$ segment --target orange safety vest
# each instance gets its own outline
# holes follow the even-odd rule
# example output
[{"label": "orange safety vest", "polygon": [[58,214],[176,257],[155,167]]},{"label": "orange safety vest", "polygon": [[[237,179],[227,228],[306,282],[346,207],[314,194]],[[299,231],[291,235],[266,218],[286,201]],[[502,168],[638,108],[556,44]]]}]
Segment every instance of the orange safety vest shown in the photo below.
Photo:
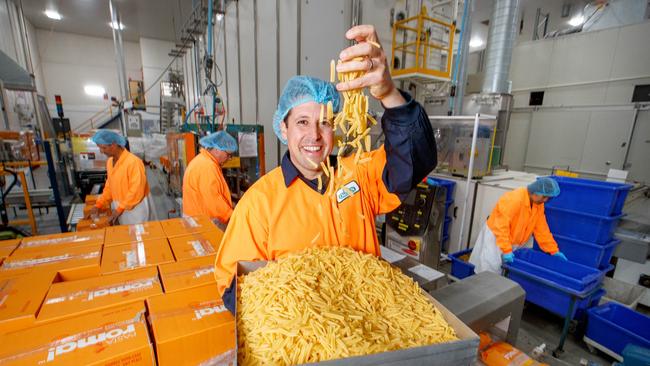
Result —
[{"label": "orange safety vest", "polygon": [[127,150],[123,150],[116,164],[114,166],[112,156],[107,161],[107,179],[102,193],[96,202],[96,207],[100,208],[112,200],[119,202],[117,210],[120,211],[131,210],[143,200],[149,193],[149,189],[145,169],[142,160]]},{"label": "orange safety vest", "polygon": [[191,160],[186,169],[183,179],[182,196],[183,194],[183,214],[187,216],[193,216],[206,215],[212,219],[216,218],[223,223],[227,223],[233,211],[233,207],[231,199],[231,193],[223,175],[221,167],[216,159],[205,149],[201,149],[199,154]]},{"label": "orange safety vest", "polygon": [[487,220],[487,225],[496,237],[496,243],[503,253],[508,253],[512,252],[512,244],[519,245],[526,243],[533,234],[541,249],[545,252],[551,254],[558,252],[558,246],[551,233],[546,220],[544,212],[544,204],[533,204],[531,208],[528,190],[525,186],[506,193],[499,199],[495,207]]},{"label": "orange safety vest", "polygon": [[312,246],[345,246],[379,256],[380,251],[375,226],[375,215],[392,211],[400,205],[400,197],[387,191],[381,175],[387,160],[383,145],[377,150],[367,153],[363,157],[372,157],[371,161],[358,165],[352,170],[352,159],[348,158],[341,162],[354,173],[344,183],[352,195],[340,188],[332,198],[329,192],[322,194],[307,185],[302,179],[298,178],[288,184],[285,180],[281,166],[276,168],[256,182],[244,195],[235,209],[223,238],[215,263],[215,275],[221,296],[230,284],[235,273],[238,261],[272,260]]}]

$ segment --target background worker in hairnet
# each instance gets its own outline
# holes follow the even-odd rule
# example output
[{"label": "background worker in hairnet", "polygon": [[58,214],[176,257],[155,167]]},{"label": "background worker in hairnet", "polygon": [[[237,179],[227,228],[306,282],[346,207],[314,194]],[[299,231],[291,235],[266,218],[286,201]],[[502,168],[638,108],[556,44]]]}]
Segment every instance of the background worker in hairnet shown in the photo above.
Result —
[{"label": "background worker in hairnet", "polygon": [[141,159],[126,150],[126,139],[117,133],[109,130],[98,130],[91,140],[98,145],[100,152],[109,157],[107,161],[107,179],[102,193],[90,215],[96,214],[98,209],[110,201],[112,210],[111,223],[128,224],[138,224],[148,221],[150,212],[149,202],[147,198],[149,191],[144,165]]},{"label": "background worker in hairnet", "polygon": [[[365,75],[353,81],[334,84],[306,76],[296,76],[288,81],[280,98],[273,120],[274,130],[279,139],[289,146],[280,166],[264,176],[246,191],[233,213],[215,262],[215,275],[226,306],[232,310],[234,303],[232,280],[238,261],[271,260],[313,246],[346,246],[356,250],[376,255],[380,254],[374,220],[376,215],[391,211],[399,206],[400,202],[436,165],[436,147],[430,123],[424,109],[408,94],[396,88],[391,78],[384,50],[366,41],[379,42],[373,26],[363,25],[351,28],[345,36],[358,43],[343,50],[338,57],[343,62],[336,67],[338,72],[365,70]],[[320,119],[321,108],[331,102],[336,113],[343,104],[338,92],[367,87],[372,97],[381,103],[384,109],[381,124],[385,137],[384,145],[366,154],[370,161],[355,166],[353,157],[349,157],[346,165],[351,176],[339,183],[347,187],[347,191],[339,187],[335,195],[325,194],[328,180],[319,166],[330,154],[334,145],[333,121]],[[317,182],[319,177],[325,182],[319,191]]]},{"label": "background worker in hairnet", "polygon": [[542,250],[551,255],[567,260],[566,256],[560,251],[549,229],[544,212],[544,203],[560,194],[560,189],[556,181],[547,177],[542,177],[527,186],[506,193],[500,198],[479,235],[472,252],[469,260],[475,267],[475,273],[486,271],[500,273],[502,262],[512,262],[514,258],[513,250],[526,244],[532,234]]},{"label": "background worker in hairnet", "polygon": [[237,150],[237,141],[225,131],[220,131],[200,138],[199,143],[202,147],[199,154],[191,160],[186,169],[183,179],[183,215],[187,216],[206,215],[224,225],[228,223],[233,210],[230,192],[222,172],[221,166],[228,161]]}]

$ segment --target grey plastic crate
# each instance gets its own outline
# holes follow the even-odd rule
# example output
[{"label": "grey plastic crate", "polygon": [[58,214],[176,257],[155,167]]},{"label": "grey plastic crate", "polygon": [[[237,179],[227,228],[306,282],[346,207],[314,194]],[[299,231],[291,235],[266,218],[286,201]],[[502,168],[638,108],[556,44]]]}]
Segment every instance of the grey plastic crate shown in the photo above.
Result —
[{"label": "grey plastic crate", "polygon": [[602,288],[607,292],[600,300],[599,304],[610,302],[615,302],[632,309],[636,309],[637,306],[641,298],[643,297],[646,290],[644,287],[627,283],[622,281],[607,277],[603,278]]}]

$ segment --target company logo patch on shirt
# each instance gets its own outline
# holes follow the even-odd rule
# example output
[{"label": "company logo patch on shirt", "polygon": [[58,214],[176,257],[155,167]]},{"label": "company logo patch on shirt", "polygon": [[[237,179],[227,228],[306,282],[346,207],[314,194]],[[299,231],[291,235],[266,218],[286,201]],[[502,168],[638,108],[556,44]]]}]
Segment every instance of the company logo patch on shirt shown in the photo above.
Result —
[{"label": "company logo patch on shirt", "polygon": [[351,196],[356,194],[360,191],[360,187],[356,181],[352,181],[344,185],[345,189],[343,187],[336,191],[337,203],[340,203]]}]

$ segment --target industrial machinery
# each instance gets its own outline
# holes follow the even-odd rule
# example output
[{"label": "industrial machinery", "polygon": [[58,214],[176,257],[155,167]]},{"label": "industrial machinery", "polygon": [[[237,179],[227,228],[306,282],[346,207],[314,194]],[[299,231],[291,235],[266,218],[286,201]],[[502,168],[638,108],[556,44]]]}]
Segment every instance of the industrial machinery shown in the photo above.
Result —
[{"label": "industrial machinery", "polygon": [[495,116],[497,120],[496,125],[491,162],[492,167],[500,167],[503,162],[503,158],[505,151],[506,140],[509,127],[511,113],[513,101],[513,96],[510,94],[487,93],[483,94],[473,94],[465,96],[463,100],[463,114],[472,115],[477,113]]},{"label": "industrial machinery", "polygon": [[433,186],[423,182],[413,189],[399,207],[390,213],[386,214],[386,235],[385,246],[406,255],[429,267],[436,269],[439,261],[442,242],[443,223],[445,212],[446,186]]},{"label": "industrial machinery", "polygon": [[[446,172],[450,174],[465,177],[469,175],[471,153],[474,133],[476,133],[476,145],[474,149],[474,164],[471,174],[472,178],[479,178],[490,174],[492,170],[492,156],[497,122],[494,116],[429,116],[437,143],[438,157],[438,163],[437,172]],[[475,129],[475,122],[478,118],[478,125]]]},{"label": "industrial machinery", "polygon": [[198,154],[198,135],[190,132],[183,132],[179,133],[167,133],[168,161],[162,163],[168,173],[169,178],[168,180],[170,193],[175,196],[181,196],[182,192],[182,183],[185,170],[190,161]]},{"label": "industrial machinery", "polygon": [[234,157],[223,166],[224,172],[224,176],[228,184],[234,200],[238,201],[246,190],[265,173],[264,129],[262,125],[236,125],[230,124],[226,126],[226,131],[238,141],[238,150]]}]

